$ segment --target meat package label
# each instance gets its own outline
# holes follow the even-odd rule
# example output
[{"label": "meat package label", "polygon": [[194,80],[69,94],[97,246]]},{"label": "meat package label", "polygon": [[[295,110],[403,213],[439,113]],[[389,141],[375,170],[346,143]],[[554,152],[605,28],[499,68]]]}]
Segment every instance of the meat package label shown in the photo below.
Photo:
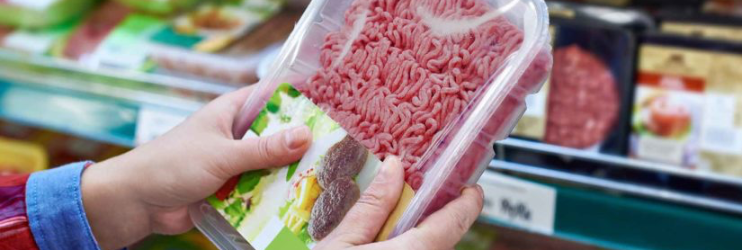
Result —
[{"label": "meat package label", "polygon": [[737,69],[742,63],[742,56],[684,48],[647,45],[640,49],[640,67],[632,120],[631,154],[639,158],[668,163],[694,169],[707,170],[727,174],[742,175],[742,107],[742,73]]},{"label": "meat package label", "polygon": [[232,179],[218,192],[206,200],[257,250],[270,249],[310,249],[333,230],[373,179],[381,165],[380,160],[357,141],[348,136],[347,132],[307,98],[289,84],[282,84],[277,89],[252,124],[245,138],[270,136],[285,130],[304,125],[309,127],[313,136],[313,143],[301,160],[281,168],[251,171]]},{"label": "meat package label", "polygon": [[190,12],[175,18],[172,24],[165,27],[155,34],[152,39],[156,42],[171,46],[178,47],[199,52],[215,52],[223,49],[241,36],[277,13],[283,4],[284,0],[236,0],[205,4]]}]

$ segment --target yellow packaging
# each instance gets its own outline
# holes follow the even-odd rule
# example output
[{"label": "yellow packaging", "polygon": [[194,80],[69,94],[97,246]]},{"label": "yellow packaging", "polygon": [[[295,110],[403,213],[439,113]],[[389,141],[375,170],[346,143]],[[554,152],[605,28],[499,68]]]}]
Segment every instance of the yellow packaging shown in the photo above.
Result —
[{"label": "yellow packaging", "polygon": [[7,173],[30,173],[46,169],[48,165],[48,158],[45,150],[41,145],[14,140],[0,138],[0,174]]}]

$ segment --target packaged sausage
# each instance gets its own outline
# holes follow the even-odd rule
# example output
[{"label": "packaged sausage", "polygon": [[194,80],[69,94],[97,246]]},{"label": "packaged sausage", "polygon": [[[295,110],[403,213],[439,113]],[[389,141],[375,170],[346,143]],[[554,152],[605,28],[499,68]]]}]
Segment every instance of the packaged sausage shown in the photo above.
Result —
[{"label": "packaged sausage", "polygon": [[58,52],[63,58],[74,60],[84,60],[92,54],[98,47],[103,40],[130,14],[131,10],[115,2],[107,2],[100,5],[82,21],[66,39]]},{"label": "packaged sausage", "polygon": [[[554,145],[591,150],[614,154],[625,155],[629,124],[631,93],[633,79],[634,59],[637,39],[633,31],[652,26],[649,17],[638,12],[604,7],[588,7],[564,3],[550,3],[549,7],[554,50],[554,68],[549,80],[540,92],[527,98],[528,108],[513,132],[514,136],[535,140]],[[631,17],[619,23],[603,19],[603,15],[619,15]]]},{"label": "packaged sausage", "polygon": [[157,31],[164,27],[167,22],[164,18],[152,15],[138,13],[120,3],[113,1],[108,1],[99,5],[79,22],[72,25],[71,30],[55,43],[49,52],[53,56],[75,61],[80,64],[92,68],[104,67],[130,70],[147,71],[153,68],[154,64],[149,58],[149,38]]},{"label": "packaged sausage", "polygon": [[400,157],[405,173],[405,186],[397,206],[378,237],[380,241],[398,235],[414,227],[427,216],[458,196],[462,187],[477,180],[494,155],[493,142],[506,138],[525,108],[524,98],[540,88],[551,66],[546,4],[539,0],[391,0],[314,0],[310,4],[265,78],[261,79],[236,120],[233,133],[238,138],[251,138],[270,135],[302,124],[310,127],[314,137],[312,146],[300,161],[279,169],[254,171],[235,177],[205,202],[192,207],[191,214],[196,225],[222,249],[254,248],[259,249],[309,249],[332,232],[374,177],[382,161],[389,156]]},{"label": "packaged sausage", "polygon": [[94,4],[97,0],[0,0],[0,25],[4,25],[23,28],[34,28],[32,29],[44,28],[60,24],[72,20],[83,13]]},{"label": "packaged sausage", "polygon": [[647,37],[639,52],[639,65],[633,110],[631,142],[631,156],[641,159],[662,162],[687,168],[739,176],[742,175],[742,86],[738,82],[742,77],[739,67],[742,63],[742,46],[732,43],[712,42],[700,39],[662,35],[653,35]]},{"label": "packaged sausage", "polygon": [[[163,69],[192,76],[216,80],[220,82],[242,85],[257,81],[255,71],[264,51],[276,43],[286,39],[301,13],[294,11],[281,11],[282,2],[270,0],[257,1],[247,0],[242,1],[243,5],[235,6],[223,4],[218,6],[212,5],[203,6],[195,11],[178,18],[174,23],[165,27],[152,37],[151,58]],[[239,14],[231,16],[239,16],[239,22],[232,22],[228,21],[229,15],[225,13]],[[209,12],[223,9],[223,17]],[[206,15],[199,18],[209,18],[214,20],[197,20],[198,15]],[[212,26],[198,28],[198,25]],[[221,22],[224,27],[216,27]]]}]

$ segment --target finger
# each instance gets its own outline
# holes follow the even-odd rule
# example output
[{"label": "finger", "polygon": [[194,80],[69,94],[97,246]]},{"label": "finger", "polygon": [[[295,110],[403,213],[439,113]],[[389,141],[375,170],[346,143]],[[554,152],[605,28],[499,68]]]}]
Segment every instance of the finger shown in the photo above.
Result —
[{"label": "finger", "polygon": [[248,86],[229,93],[227,93],[217,98],[210,102],[204,107],[189,117],[189,119],[194,119],[198,121],[213,124],[214,121],[224,121],[217,124],[224,127],[219,128],[226,133],[231,133],[231,125],[238,115],[247,99],[254,90],[254,86]]},{"label": "finger", "polygon": [[241,108],[255,88],[254,89],[255,84],[250,86],[244,87],[234,91],[225,94],[212,101],[209,105],[219,109],[229,109],[231,112],[230,113],[236,114]]},{"label": "finger", "polygon": [[311,132],[307,126],[301,126],[295,128],[283,131],[267,137],[262,137],[250,138],[238,141],[229,141],[230,148],[224,152],[224,157],[227,161],[226,164],[217,164],[222,167],[217,174],[221,177],[227,178],[252,170],[285,166],[300,159],[310,146],[312,138]]},{"label": "finger", "polygon": [[340,224],[328,238],[332,238],[334,242],[340,242],[351,246],[365,244],[372,242],[380,231],[389,215],[394,209],[399,199],[404,184],[404,171],[398,158],[394,157],[388,157],[382,166],[380,172],[365,191]]},{"label": "finger", "polygon": [[464,189],[461,196],[427,218],[416,228],[409,231],[391,240],[382,243],[392,248],[407,249],[428,249],[437,250],[452,249],[455,245],[463,236],[478,217],[482,209],[483,199],[483,192],[481,187],[477,186]]}]

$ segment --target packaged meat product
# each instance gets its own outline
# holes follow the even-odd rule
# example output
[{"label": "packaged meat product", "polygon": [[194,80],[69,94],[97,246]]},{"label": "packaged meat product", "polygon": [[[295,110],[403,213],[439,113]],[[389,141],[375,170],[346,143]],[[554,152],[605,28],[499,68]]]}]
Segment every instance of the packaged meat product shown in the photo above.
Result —
[{"label": "packaged meat product", "polygon": [[[551,4],[550,8],[554,54],[554,68],[548,81],[540,92],[527,98],[528,109],[513,131],[513,136],[540,141],[550,144],[620,155],[626,155],[629,122],[632,84],[637,38],[633,33],[637,30],[646,29],[652,25],[648,17],[639,12],[622,10],[605,7],[588,7],[563,3]],[[618,22],[602,19],[606,15],[623,15],[631,18]]]},{"label": "packaged meat product", "polygon": [[192,7],[198,3],[204,1],[212,1],[210,0],[115,0],[139,11],[156,14],[171,14],[171,13],[187,9]]},{"label": "packaged meat product", "polygon": [[117,2],[109,1],[100,5],[80,22],[73,27],[72,31],[52,47],[51,54],[54,56],[76,61],[81,64],[92,68],[103,67],[147,71],[155,66],[149,59],[149,37],[167,23],[160,17],[138,13]]},{"label": "packaged meat product", "polygon": [[[161,69],[231,84],[243,85],[256,82],[256,68],[266,49],[274,48],[276,43],[285,40],[288,36],[301,13],[297,11],[286,10],[279,12],[282,2],[272,1],[243,1],[247,5],[239,7],[245,22],[231,30],[215,32],[204,30],[201,37],[198,32],[190,35],[186,32],[187,28],[178,28],[177,23],[166,27],[154,35],[151,56]],[[268,8],[261,8],[257,12],[254,6],[271,6]]]},{"label": "packaged meat product", "polygon": [[732,43],[712,42],[700,39],[659,35],[647,36],[645,43],[641,45],[639,55],[639,65],[633,112],[630,151],[632,157],[671,164],[687,168],[733,175],[742,176],[742,85],[736,83],[742,76],[738,66],[742,65],[742,46]]},{"label": "packaged meat product", "polygon": [[[405,185],[400,202],[378,238],[385,239],[404,232],[457,196],[464,185],[476,181],[494,155],[493,142],[506,137],[525,108],[524,98],[539,89],[549,71],[551,63],[546,6],[541,0],[392,0],[355,0],[333,1],[313,0],[300,20],[266,78],[262,79],[246,103],[234,126],[236,138],[262,136],[301,124],[308,124],[314,135],[313,145],[301,161],[281,169],[248,172],[232,180],[206,202],[192,207],[192,217],[200,229],[223,249],[250,247],[247,241],[256,249],[308,249],[332,231],[347,209],[373,178],[380,161],[391,155],[399,157],[405,170]],[[341,159],[344,163],[332,163],[332,159]]]},{"label": "packaged meat product", "polygon": [[60,24],[74,19],[91,7],[97,0],[0,0],[0,25],[5,25],[23,28],[34,28],[32,29],[44,28]]},{"label": "packaged meat product", "polygon": [[85,57],[91,54],[96,50],[98,46],[115,27],[125,19],[130,12],[129,9],[115,2],[106,2],[97,7],[69,36],[62,47],[61,54],[62,57],[73,60],[84,60]]}]

